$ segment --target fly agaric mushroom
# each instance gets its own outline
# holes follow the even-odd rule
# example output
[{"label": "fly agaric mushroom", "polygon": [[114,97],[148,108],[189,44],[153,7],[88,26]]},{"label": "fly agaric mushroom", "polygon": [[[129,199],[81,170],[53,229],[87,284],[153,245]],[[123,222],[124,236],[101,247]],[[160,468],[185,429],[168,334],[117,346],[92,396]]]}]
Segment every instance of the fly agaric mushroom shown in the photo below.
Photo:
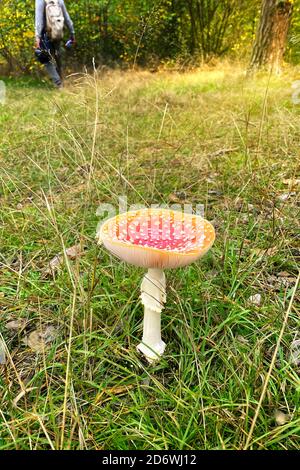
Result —
[{"label": "fly agaric mushroom", "polygon": [[143,209],[120,214],[105,221],[102,225],[98,234],[98,238],[110,252],[125,261],[136,266],[149,269],[141,283],[141,300],[144,307],[143,338],[137,349],[145,355],[149,362],[153,362],[163,354],[166,345],[161,338],[161,312],[166,301],[166,283],[163,269],[180,267],[188,265],[204,255],[211,247],[215,239],[215,232],[213,226],[200,216],[166,209]]}]

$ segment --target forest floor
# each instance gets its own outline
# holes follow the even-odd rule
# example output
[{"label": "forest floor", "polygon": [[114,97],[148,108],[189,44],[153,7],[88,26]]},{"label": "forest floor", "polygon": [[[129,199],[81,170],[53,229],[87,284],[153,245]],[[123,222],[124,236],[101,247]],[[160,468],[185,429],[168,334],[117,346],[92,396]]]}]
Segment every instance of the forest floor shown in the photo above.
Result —
[{"label": "forest floor", "polygon": [[[285,71],[281,77],[256,76],[248,79],[241,68],[228,66],[185,73],[111,72],[96,76],[78,75],[68,78],[65,89],[59,93],[31,80],[7,80],[7,102],[0,107],[0,359],[0,449],[299,449],[300,411],[299,293],[295,289],[299,270],[300,106],[292,102],[292,83],[298,78],[296,70]],[[118,208],[120,195],[128,197],[128,204],[177,203],[204,204],[206,218],[216,226],[216,243],[207,255],[189,267],[167,272],[168,298],[162,317],[162,336],[168,346],[160,362],[149,366],[136,350],[141,334],[143,310],[138,298],[143,271],[113,259],[95,240],[99,204],[108,203]]]}]

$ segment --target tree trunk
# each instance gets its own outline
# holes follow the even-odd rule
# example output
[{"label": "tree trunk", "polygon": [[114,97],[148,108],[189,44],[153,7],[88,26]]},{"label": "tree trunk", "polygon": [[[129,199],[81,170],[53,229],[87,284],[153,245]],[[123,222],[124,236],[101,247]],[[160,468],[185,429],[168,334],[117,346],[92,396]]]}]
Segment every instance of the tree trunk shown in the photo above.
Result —
[{"label": "tree trunk", "polygon": [[282,62],[286,46],[286,41],[292,14],[293,6],[291,1],[266,0],[262,0],[262,6],[260,19],[252,52],[252,55],[250,65],[250,69],[266,67],[276,73],[280,72]]}]

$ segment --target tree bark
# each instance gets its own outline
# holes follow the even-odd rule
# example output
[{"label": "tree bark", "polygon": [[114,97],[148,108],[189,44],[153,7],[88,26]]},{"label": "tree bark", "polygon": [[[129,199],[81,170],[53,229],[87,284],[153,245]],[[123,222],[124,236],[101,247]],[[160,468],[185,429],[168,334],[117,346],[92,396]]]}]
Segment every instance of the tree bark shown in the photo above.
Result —
[{"label": "tree bark", "polygon": [[252,55],[250,63],[250,70],[264,67],[276,73],[280,72],[286,45],[287,37],[291,19],[293,7],[292,1],[266,0],[262,0],[262,5],[260,19],[252,52]]}]

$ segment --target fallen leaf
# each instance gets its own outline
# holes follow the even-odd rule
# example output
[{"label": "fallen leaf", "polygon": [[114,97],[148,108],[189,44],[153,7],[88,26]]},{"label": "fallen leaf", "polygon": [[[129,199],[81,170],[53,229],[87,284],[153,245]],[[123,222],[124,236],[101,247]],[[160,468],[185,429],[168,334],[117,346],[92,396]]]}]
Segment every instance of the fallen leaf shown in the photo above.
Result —
[{"label": "fallen leaf", "polygon": [[248,301],[252,304],[256,306],[260,306],[261,304],[262,297],[261,294],[257,293],[258,294],[255,294],[249,297]]},{"label": "fallen leaf", "polygon": [[289,361],[292,365],[299,366],[300,364],[300,339],[299,339],[292,341],[290,348],[290,354]]},{"label": "fallen leaf", "polygon": [[296,192],[290,192],[288,193],[284,193],[278,196],[277,199],[283,202],[289,199],[294,196],[296,196]]},{"label": "fallen leaf", "polygon": [[178,197],[175,195],[177,194],[171,193],[168,198],[170,202],[172,202],[179,203],[180,201]]},{"label": "fallen leaf", "polygon": [[83,248],[81,244],[76,244],[78,245],[75,245],[66,249],[66,253],[67,257],[73,260],[81,256],[82,256],[83,252],[84,252]]},{"label": "fallen leaf", "polygon": [[242,214],[239,220],[242,224],[248,224],[249,222],[249,218],[248,214]]},{"label": "fallen leaf", "polygon": [[289,277],[290,277],[290,273],[286,272],[287,271],[283,271],[281,272],[280,272],[276,275],[279,277],[284,277],[282,278]]},{"label": "fallen leaf", "polygon": [[11,330],[20,330],[26,327],[27,321],[23,319],[18,319],[20,320],[13,320],[5,324],[6,329]]},{"label": "fallen leaf", "polygon": [[49,266],[45,271],[45,275],[49,275],[51,274],[53,275],[56,270],[60,267],[63,262],[63,258],[61,255],[57,255],[49,262]]},{"label": "fallen leaf", "polygon": [[275,418],[276,424],[279,426],[281,426],[285,424],[290,421],[291,418],[290,415],[287,414],[279,410],[275,410],[274,416]]},{"label": "fallen leaf", "polygon": [[173,193],[170,193],[169,198],[169,200],[170,202],[181,203],[186,200],[186,192],[184,191],[177,191]]},{"label": "fallen leaf", "polygon": [[[44,272],[45,275],[52,275],[60,268],[64,261],[64,257],[62,253],[61,253],[57,255],[49,262],[49,265],[48,267]],[[82,246],[81,244],[77,244],[66,249],[65,251],[66,255],[69,259],[74,260],[79,257],[83,255],[84,251]]]},{"label": "fallen leaf", "polygon": [[43,352],[48,344],[54,341],[57,336],[57,331],[53,326],[49,325],[44,328],[45,329],[40,330],[36,330],[30,333],[29,336],[24,338],[23,342],[33,350],[33,351],[38,352]]},{"label": "fallen leaf", "polygon": [[267,281],[268,283],[272,288],[280,290],[281,287],[288,288],[294,286],[296,279],[295,277],[281,277],[273,275],[269,275],[271,276],[268,276]]}]

